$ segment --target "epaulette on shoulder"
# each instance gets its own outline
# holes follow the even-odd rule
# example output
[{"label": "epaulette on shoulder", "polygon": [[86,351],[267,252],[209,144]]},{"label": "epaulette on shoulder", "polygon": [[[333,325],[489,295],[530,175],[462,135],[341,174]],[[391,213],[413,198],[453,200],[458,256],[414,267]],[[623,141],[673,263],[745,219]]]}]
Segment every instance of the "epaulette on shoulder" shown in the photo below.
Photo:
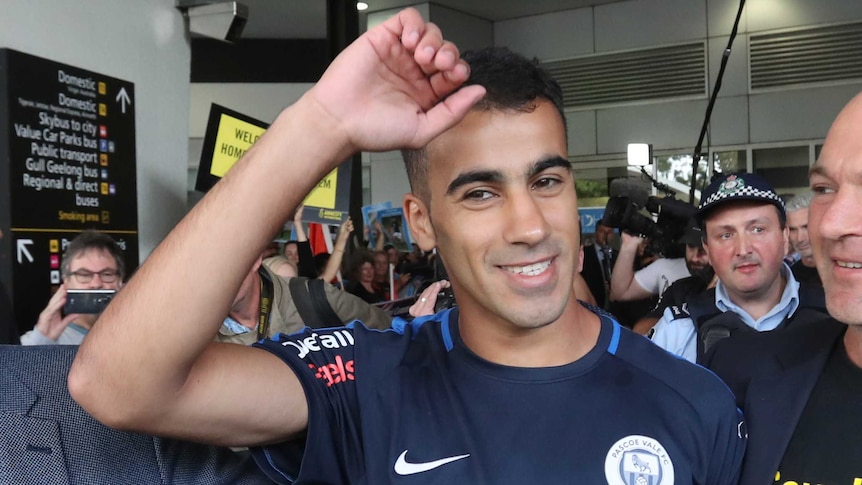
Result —
[{"label": "epaulette on shoulder", "polygon": [[684,319],[690,319],[691,317],[689,312],[687,303],[683,303],[682,305],[673,305],[669,307],[673,320]]}]

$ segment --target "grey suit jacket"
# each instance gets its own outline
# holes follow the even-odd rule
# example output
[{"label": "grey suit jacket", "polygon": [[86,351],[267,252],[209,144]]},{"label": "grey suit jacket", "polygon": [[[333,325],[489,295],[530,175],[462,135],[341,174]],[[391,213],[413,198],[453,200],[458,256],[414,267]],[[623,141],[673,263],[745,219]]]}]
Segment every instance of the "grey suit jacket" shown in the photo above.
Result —
[{"label": "grey suit jacket", "polygon": [[82,409],[69,395],[66,381],[69,368],[77,350],[77,346],[38,346],[28,347],[0,345],[0,451],[0,484],[28,485],[107,484],[272,484],[258,469],[248,453],[234,453],[229,449],[114,430],[99,423]]}]

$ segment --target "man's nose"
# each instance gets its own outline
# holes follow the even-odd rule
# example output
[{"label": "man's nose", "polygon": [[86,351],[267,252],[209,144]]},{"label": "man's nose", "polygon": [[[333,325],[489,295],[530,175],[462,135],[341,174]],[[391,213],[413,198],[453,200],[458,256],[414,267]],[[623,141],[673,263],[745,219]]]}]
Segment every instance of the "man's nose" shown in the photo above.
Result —
[{"label": "man's nose", "polygon": [[511,194],[505,207],[508,212],[508,223],[503,238],[510,243],[520,243],[532,246],[540,242],[546,238],[551,230],[539,202],[527,191],[521,194]]},{"label": "man's nose", "polygon": [[736,255],[745,255],[751,253],[751,241],[749,237],[744,230],[737,233],[736,242]]},{"label": "man's nose", "polygon": [[848,236],[857,236],[862,235],[862,212],[858,209],[862,203],[862,195],[852,190],[838,190],[827,204],[812,204],[812,212],[815,216],[809,218],[809,226],[816,225],[820,238],[838,240]]},{"label": "man's nose", "polygon": [[99,273],[94,273],[92,278],[87,286],[89,290],[90,289],[101,289],[105,288],[106,284],[102,280]]}]

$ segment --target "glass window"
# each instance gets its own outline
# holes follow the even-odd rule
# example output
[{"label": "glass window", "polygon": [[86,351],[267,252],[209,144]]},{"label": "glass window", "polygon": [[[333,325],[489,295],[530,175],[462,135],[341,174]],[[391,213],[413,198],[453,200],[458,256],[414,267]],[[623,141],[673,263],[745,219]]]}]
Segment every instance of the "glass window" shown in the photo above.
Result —
[{"label": "glass window", "polygon": [[800,146],[796,147],[787,147],[756,149],[752,151],[753,167],[754,172],[764,176],[773,186],[779,195],[794,194],[807,190],[808,186],[809,150],[808,146]]},{"label": "glass window", "polygon": [[[692,155],[688,154],[674,154],[670,155],[656,156],[658,180],[659,182],[667,185],[674,193],[677,199],[688,201],[691,187],[692,161]],[[697,185],[696,190],[701,190],[708,184],[707,165],[707,160],[702,158],[698,163],[697,172]]]},{"label": "glass window", "polygon": [[[610,183],[613,179],[627,177],[627,170],[625,166],[625,161],[618,161],[606,162],[610,165],[618,163],[620,166],[613,167],[582,169],[574,169],[575,186],[578,199],[579,214],[581,219],[584,238],[581,243],[586,244],[591,243],[596,224],[602,217],[610,195]],[[574,166],[577,167],[577,161]]]},{"label": "glass window", "polygon": [[713,168],[713,173],[724,173],[724,174],[747,170],[747,154],[746,150],[731,150],[729,151],[725,151],[713,152],[712,156]]},{"label": "glass window", "polygon": [[362,189],[362,202],[363,206],[371,204],[371,166],[369,165],[363,164],[361,169]]},{"label": "glass window", "polygon": [[[609,189],[611,180],[622,177],[628,177],[627,168],[624,166],[617,167],[584,169],[573,169],[579,208],[596,207],[604,208],[610,195]],[[626,162],[620,161],[623,166]]]}]

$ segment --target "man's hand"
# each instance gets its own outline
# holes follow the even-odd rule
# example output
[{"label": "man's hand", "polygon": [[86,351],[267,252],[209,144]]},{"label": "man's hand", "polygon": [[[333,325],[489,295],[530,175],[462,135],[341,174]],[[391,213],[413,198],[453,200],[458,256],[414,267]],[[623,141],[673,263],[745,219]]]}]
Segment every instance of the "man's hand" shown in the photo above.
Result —
[{"label": "man's hand", "polygon": [[642,239],[640,236],[635,236],[626,232],[622,232],[621,239],[621,246],[612,272],[610,290],[610,299],[613,301],[628,301],[646,298],[653,295],[641,286],[635,278],[634,262],[638,247]]},{"label": "man's hand", "polygon": [[40,333],[49,338],[56,341],[69,324],[81,315],[75,314],[66,315],[65,319],[62,315],[62,310],[66,302],[66,296],[67,294],[65,285],[63,283],[50,299],[47,305],[42,311],[39,316],[38,321],[35,327]]},{"label": "man's hand", "polygon": [[440,29],[434,24],[424,22],[417,10],[408,8],[359,38],[337,57],[320,80],[309,93],[312,99],[335,120],[352,151],[386,151],[405,147],[418,148],[458,122],[485,92],[481,86],[472,86],[454,92],[469,77],[469,66],[461,59],[455,45],[443,39]]},{"label": "man's hand", "polygon": [[419,296],[415,303],[410,307],[408,311],[411,316],[417,317],[435,314],[434,309],[436,304],[438,293],[444,289],[449,287],[450,283],[446,280],[439,280],[428,286]]},{"label": "man's hand", "polygon": [[304,209],[304,205],[299,205],[295,211],[294,214],[293,220],[294,224],[298,225],[302,223],[302,217]]},{"label": "man's hand", "polygon": [[621,245],[620,252],[629,251],[636,252],[637,248],[641,242],[643,238],[639,236],[636,236],[624,231],[621,231]]},{"label": "man's hand", "polygon": [[352,219],[348,218],[339,228],[339,232],[336,240],[345,239],[353,232],[354,228],[353,224]]}]

